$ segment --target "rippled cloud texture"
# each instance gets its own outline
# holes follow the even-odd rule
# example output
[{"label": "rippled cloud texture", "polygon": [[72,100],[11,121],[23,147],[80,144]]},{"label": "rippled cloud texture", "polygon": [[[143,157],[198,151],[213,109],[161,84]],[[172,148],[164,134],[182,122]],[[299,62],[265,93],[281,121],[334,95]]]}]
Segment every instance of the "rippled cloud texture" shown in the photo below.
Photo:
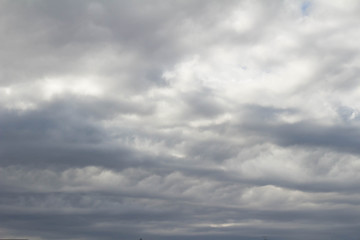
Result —
[{"label": "rippled cloud texture", "polygon": [[228,1],[183,0],[175,1],[44,1],[40,0],[18,1],[3,1],[0,5],[0,236],[50,240],[54,239],[109,240],[119,239],[172,240],[238,239],[243,240],[264,239],[291,240],[360,239],[360,92],[359,78],[360,70],[360,1],[326,0],[310,1]]}]

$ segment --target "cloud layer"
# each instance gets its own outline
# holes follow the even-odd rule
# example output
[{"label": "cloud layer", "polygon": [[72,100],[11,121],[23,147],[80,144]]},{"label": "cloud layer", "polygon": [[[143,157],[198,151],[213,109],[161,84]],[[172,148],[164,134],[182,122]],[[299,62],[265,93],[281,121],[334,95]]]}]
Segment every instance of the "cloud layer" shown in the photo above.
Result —
[{"label": "cloud layer", "polygon": [[0,1],[0,42],[2,46],[0,80],[0,236],[10,238],[93,240],[134,239],[170,240],[237,239],[313,239],[358,239],[360,234],[360,174],[360,90],[358,78],[360,71],[359,21],[360,7],[359,1],[229,1],[157,1],[7,1]]}]

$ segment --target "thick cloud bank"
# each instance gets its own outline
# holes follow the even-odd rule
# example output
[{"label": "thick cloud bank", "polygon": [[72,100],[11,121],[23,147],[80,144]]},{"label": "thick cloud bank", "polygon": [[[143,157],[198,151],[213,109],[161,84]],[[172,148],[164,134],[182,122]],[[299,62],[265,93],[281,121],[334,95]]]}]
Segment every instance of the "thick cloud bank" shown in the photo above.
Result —
[{"label": "thick cloud bank", "polygon": [[334,0],[214,1],[204,0],[82,1],[2,0],[0,6],[0,237],[39,240],[69,239],[74,240],[128,240],[142,238],[146,240],[253,240],[257,239],[298,240],[359,239],[360,235],[360,54],[360,1]]}]

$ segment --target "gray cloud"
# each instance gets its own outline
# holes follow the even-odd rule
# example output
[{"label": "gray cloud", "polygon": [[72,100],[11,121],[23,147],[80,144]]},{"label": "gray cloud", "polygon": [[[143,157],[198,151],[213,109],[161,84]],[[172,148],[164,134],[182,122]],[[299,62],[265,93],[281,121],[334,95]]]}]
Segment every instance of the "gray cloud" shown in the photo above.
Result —
[{"label": "gray cloud", "polygon": [[0,64],[0,236],[39,240],[46,239],[201,239],[278,239],[357,239],[359,234],[359,217],[360,189],[357,183],[359,179],[359,101],[358,74],[359,4],[355,1],[220,1],[59,1],[4,1],[0,3],[0,39],[2,50]]}]

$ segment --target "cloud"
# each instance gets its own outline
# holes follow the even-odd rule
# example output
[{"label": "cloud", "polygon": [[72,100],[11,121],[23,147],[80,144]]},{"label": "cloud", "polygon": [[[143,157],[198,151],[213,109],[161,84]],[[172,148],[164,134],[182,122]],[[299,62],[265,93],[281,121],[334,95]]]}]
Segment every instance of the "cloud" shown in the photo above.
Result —
[{"label": "cloud", "polygon": [[0,236],[36,239],[184,239],[260,239],[267,235],[269,239],[305,239],[354,238],[358,235],[360,190],[356,183],[359,179],[359,100],[358,74],[359,4],[355,1],[220,1],[85,1],[61,1],[53,2],[30,0],[25,2],[1,1],[0,41],[2,46],[0,80]]}]

